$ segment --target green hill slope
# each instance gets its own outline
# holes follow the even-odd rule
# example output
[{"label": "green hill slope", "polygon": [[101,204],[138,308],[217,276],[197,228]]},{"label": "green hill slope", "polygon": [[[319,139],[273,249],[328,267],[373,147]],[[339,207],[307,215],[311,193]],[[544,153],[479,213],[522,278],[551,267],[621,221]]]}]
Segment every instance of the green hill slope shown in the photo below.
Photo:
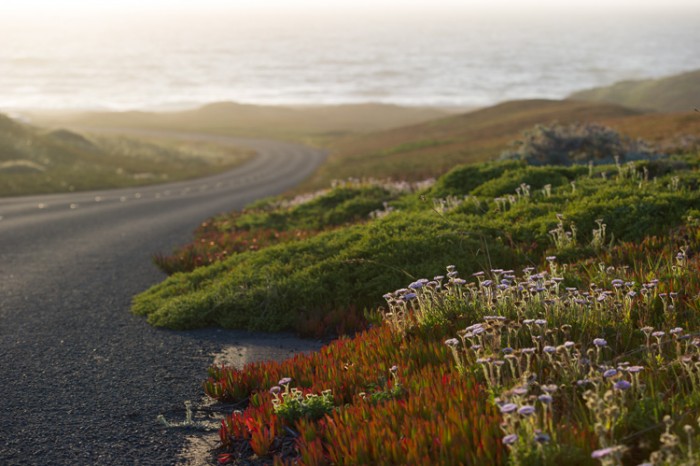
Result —
[{"label": "green hill slope", "polygon": [[477,161],[484,161],[496,158],[505,147],[525,130],[537,124],[545,124],[557,121],[562,123],[604,121],[639,115],[643,112],[614,105],[572,101],[561,101],[537,99],[507,102],[480,110],[415,125],[340,140],[333,144],[331,155],[327,162],[306,186],[314,188],[326,186],[331,179],[369,176],[416,180],[440,175],[458,164]]},{"label": "green hill slope", "polygon": [[651,79],[635,81],[623,81],[609,86],[577,92],[571,95],[569,99],[612,103],[634,108],[647,109],[665,112],[690,111],[700,106],[700,70],[698,70],[659,79]]},{"label": "green hill slope", "polygon": [[199,145],[195,147],[184,143],[150,142],[119,137],[87,136],[63,129],[47,130],[24,124],[0,114],[0,196],[47,193],[133,186],[206,175],[230,167],[247,159],[251,155],[238,149]]}]

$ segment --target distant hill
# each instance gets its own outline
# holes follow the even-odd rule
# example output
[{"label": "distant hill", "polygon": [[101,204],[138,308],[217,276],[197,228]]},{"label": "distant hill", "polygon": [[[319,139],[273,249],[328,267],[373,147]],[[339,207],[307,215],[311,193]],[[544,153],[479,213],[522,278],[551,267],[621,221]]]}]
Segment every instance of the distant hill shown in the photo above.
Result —
[{"label": "distant hill", "polygon": [[0,196],[61,192],[140,185],[207,175],[230,167],[247,159],[251,155],[235,148],[214,149],[198,144],[195,150],[181,143],[149,142],[121,137],[87,136],[64,129],[49,130],[25,124],[0,113]]},{"label": "distant hill", "polygon": [[330,157],[312,180],[308,183],[308,187],[318,187],[326,185],[330,179],[337,178],[372,176],[414,180],[440,175],[458,164],[493,159],[524,131],[540,123],[545,124],[557,121],[561,123],[586,122],[596,122],[622,119],[643,114],[643,112],[615,105],[564,100],[564,101],[536,99],[506,102],[492,107],[415,125],[343,139],[333,144]]},{"label": "distant hill", "polygon": [[700,70],[698,70],[659,79],[651,79],[635,81],[623,81],[610,86],[581,91],[570,95],[569,99],[612,103],[634,108],[653,110],[663,112],[683,112],[692,110],[700,107]]},{"label": "distant hill", "polygon": [[226,102],[207,105],[193,110],[170,112],[145,112],[141,111],[119,112],[99,112],[47,115],[33,115],[34,119],[44,124],[57,124],[81,126],[120,127],[160,129],[171,129],[241,135],[292,138],[315,136],[330,136],[384,130],[428,121],[448,115],[447,111],[432,108],[408,107],[385,104],[363,104],[303,107],[262,106]]}]

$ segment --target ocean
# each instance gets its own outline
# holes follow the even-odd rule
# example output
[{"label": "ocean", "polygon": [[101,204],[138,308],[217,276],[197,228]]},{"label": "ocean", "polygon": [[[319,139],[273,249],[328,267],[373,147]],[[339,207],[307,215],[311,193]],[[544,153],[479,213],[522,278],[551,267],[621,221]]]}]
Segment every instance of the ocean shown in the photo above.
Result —
[{"label": "ocean", "polygon": [[317,16],[310,12],[297,16],[266,14],[171,15],[102,17],[43,17],[27,23],[0,17],[0,111],[31,109],[97,109],[110,110],[187,108],[218,101],[279,105],[311,105],[374,102],[427,106],[477,107],[520,98],[562,98],[575,91],[625,80],[659,77],[700,68],[700,15],[668,12],[661,14],[600,14],[483,15],[462,11],[451,14],[402,15],[398,14]]}]

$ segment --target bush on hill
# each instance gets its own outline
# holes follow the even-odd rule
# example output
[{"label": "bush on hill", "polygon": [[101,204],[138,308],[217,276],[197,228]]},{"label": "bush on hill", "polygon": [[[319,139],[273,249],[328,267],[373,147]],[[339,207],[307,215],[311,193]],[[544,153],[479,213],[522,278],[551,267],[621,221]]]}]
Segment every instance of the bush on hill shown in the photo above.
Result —
[{"label": "bush on hill", "polygon": [[512,149],[505,151],[501,154],[501,160],[513,159],[524,160],[531,164],[538,165],[566,165],[586,163],[612,163],[616,161],[628,161],[653,158],[658,156],[653,148],[641,139],[633,140],[623,137],[611,128],[596,124],[575,123],[568,125],[555,124],[551,125],[539,125],[523,133],[522,139],[515,141]]}]

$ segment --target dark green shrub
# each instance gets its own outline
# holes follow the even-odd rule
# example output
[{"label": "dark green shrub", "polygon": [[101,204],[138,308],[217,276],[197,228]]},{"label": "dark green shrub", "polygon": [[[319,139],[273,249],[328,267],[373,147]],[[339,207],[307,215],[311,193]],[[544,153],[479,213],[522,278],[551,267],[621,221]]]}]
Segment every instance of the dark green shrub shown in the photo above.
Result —
[{"label": "dark green shrub", "polygon": [[597,163],[613,163],[618,156],[621,161],[635,160],[654,157],[658,155],[649,144],[641,140],[633,140],[623,137],[618,133],[610,128],[597,124],[581,123],[567,125],[555,124],[549,126],[539,125],[524,133],[522,139],[514,142],[511,149],[504,151],[501,155],[501,159],[506,160],[510,159],[523,160],[534,165],[569,165],[573,163],[587,163],[591,161]]}]

